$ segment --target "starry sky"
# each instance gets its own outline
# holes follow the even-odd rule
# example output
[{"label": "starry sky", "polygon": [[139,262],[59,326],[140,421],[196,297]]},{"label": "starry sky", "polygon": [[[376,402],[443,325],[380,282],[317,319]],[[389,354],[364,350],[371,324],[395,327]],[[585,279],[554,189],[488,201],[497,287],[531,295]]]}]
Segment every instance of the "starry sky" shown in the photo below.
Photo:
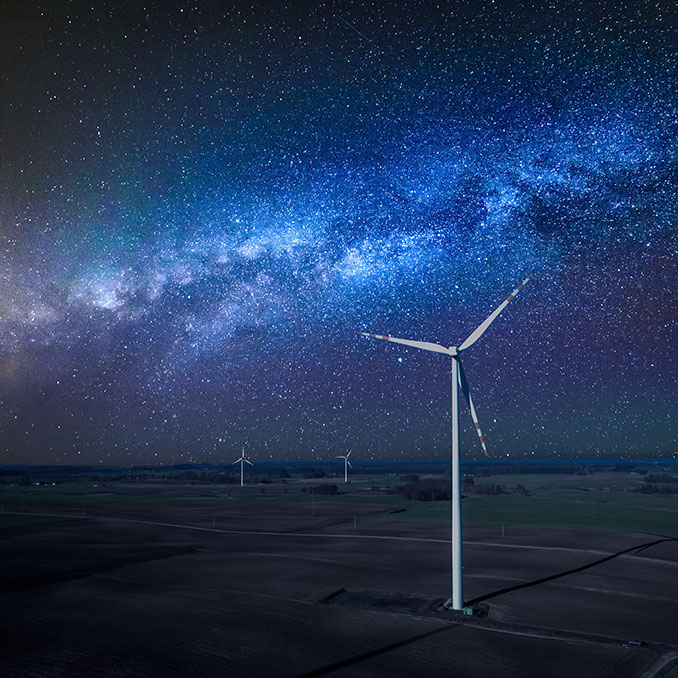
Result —
[{"label": "starry sky", "polygon": [[[253,460],[326,460],[353,448],[352,459],[444,459],[450,454],[449,358],[358,336],[358,330],[458,346],[529,273],[535,275],[476,345],[464,352],[464,364],[491,459],[675,457],[678,408],[675,293],[678,208],[676,25],[671,1],[544,2],[250,2],[106,0],[2,0],[0,259],[0,458],[6,463],[159,464],[232,461],[245,443]],[[483,458],[465,407],[461,411],[463,458]]]}]

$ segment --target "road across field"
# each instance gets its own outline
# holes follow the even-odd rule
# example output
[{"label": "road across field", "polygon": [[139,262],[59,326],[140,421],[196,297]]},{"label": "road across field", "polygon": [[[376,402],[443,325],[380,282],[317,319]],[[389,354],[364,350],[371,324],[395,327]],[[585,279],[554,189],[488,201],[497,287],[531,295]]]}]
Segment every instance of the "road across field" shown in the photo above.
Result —
[{"label": "road across field", "polygon": [[[260,530],[237,530],[144,520],[112,517],[94,519],[143,524],[156,526],[226,534],[283,537],[297,537],[355,539],[384,540],[451,544],[449,539],[434,538],[408,537],[394,535],[335,533],[324,532],[320,533],[306,532],[272,532]],[[464,544],[468,546],[473,545],[501,548],[584,553],[601,556],[615,556],[643,560],[662,560],[669,565],[678,566],[678,562],[645,556],[640,556],[629,553],[615,553],[599,550],[557,546],[544,546],[515,544],[504,542],[492,542],[473,540],[464,540]],[[678,541],[672,537],[662,538],[629,549],[644,549],[651,545],[667,542]],[[70,518],[79,518],[78,514],[64,514],[42,513],[45,517]],[[22,513],[7,511],[11,515],[26,515]]]},{"label": "road across field", "polygon": [[[314,527],[306,505],[280,507],[285,519],[279,522],[273,502],[265,514],[254,512],[249,521],[243,519],[242,507],[221,506],[215,520],[213,506],[175,507],[169,516],[167,506],[125,506],[114,516],[61,521],[6,530],[0,549],[0,580],[4,585],[0,626],[11,650],[5,661],[11,675],[46,677],[100,675],[231,676],[376,676],[450,675],[591,676],[614,669],[614,676],[635,676],[660,664],[675,640],[673,624],[678,595],[664,584],[674,580],[678,555],[677,543],[648,535],[599,535],[560,531],[513,531],[510,542],[487,539],[488,530],[466,530],[466,600],[485,597],[490,610],[489,620],[450,620],[317,602],[336,589],[413,595],[429,600],[443,597],[449,588],[449,544],[445,528],[380,523],[353,530],[345,506],[325,506]],[[210,526],[212,519],[228,525],[237,516],[238,529]],[[638,638],[649,642],[643,649],[627,645],[625,641]],[[300,511],[296,532],[280,529],[294,523],[294,511]],[[191,525],[175,520],[188,515]]]}]

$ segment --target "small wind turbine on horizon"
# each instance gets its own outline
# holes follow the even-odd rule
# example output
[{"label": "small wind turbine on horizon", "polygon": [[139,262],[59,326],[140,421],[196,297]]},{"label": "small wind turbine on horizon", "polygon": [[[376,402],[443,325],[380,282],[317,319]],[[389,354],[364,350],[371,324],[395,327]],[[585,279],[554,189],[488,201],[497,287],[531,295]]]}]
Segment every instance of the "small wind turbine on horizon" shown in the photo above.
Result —
[{"label": "small wind turbine on horizon", "polygon": [[460,387],[468,403],[475,428],[477,432],[483,452],[487,456],[487,450],[460,358],[460,352],[467,349],[480,338],[496,318],[531,278],[532,273],[504,300],[490,316],[478,326],[460,346],[445,347],[435,343],[409,340],[361,332],[359,334],[369,337],[398,343],[420,349],[449,355],[451,359],[452,403],[452,443],[451,458],[452,474],[451,483],[452,495],[451,508],[452,514],[451,537],[452,578],[451,587],[451,597],[444,606],[463,611],[462,552],[461,497],[459,439],[459,422],[458,389]]},{"label": "small wind turbine on horizon", "polygon": [[351,463],[350,462],[349,457],[352,451],[351,449],[346,455],[338,455],[337,458],[342,459],[344,460],[345,482],[346,483],[348,482],[347,477],[347,473],[348,467],[352,467]]},{"label": "small wind turbine on horizon", "polygon": [[244,486],[244,463],[250,464],[248,465],[253,466],[255,465],[247,459],[245,455],[245,449],[243,445],[242,449],[242,453],[241,457],[234,461],[231,465],[236,465],[234,464],[240,463],[240,487]]}]

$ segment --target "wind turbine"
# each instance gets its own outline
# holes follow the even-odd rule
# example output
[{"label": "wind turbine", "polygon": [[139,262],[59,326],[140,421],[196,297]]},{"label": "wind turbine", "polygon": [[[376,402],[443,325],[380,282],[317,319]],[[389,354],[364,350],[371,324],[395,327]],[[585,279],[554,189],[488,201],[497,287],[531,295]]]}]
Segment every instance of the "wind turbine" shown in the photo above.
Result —
[{"label": "wind turbine", "polygon": [[349,467],[353,468],[348,458],[353,450],[351,450],[345,455],[338,455],[337,458],[342,459],[344,460],[345,474],[345,483],[347,483],[347,471],[348,467]]},{"label": "wind turbine", "polygon": [[451,597],[445,604],[446,608],[451,606],[454,610],[463,610],[462,557],[461,494],[459,459],[459,424],[458,387],[460,387],[468,403],[473,421],[484,453],[487,457],[487,451],[459,354],[475,343],[484,333],[496,318],[524,286],[533,275],[530,275],[506,298],[486,320],[482,322],[460,346],[445,347],[435,343],[408,340],[362,332],[358,334],[374,338],[394,342],[420,349],[449,355],[451,360],[452,402],[452,446],[451,455],[452,477],[452,503],[451,548],[452,568]]},{"label": "wind turbine", "polygon": [[245,450],[243,445],[242,454],[240,458],[234,461],[231,465],[235,464],[240,463],[240,487],[244,486],[244,462],[251,466],[255,466],[245,457]]}]

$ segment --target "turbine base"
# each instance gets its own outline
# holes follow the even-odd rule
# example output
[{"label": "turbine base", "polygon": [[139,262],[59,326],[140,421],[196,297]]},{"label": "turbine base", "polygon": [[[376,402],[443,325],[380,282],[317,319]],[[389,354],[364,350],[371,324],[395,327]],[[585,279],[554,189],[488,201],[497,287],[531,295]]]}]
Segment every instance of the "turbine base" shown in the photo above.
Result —
[{"label": "turbine base", "polygon": [[460,609],[455,609],[453,606],[453,602],[451,598],[443,604],[443,608],[448,611],[460,614],[471,616],[486,616],[487,612],[483,609],[477,608],[472,605],[465,605]]}]

